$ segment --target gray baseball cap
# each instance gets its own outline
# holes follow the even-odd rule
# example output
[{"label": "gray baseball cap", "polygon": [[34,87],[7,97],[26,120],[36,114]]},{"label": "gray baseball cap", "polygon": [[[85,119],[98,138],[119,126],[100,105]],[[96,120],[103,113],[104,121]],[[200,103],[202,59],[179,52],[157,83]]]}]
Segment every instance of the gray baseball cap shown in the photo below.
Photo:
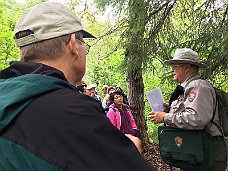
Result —
[{"label": "gray baseball cap", "polygon": [[198,61],[198,53],[188,48],[180,48],[182,49],[178,49],[175,51],[173,59],[169,60],[165,60],[164,62],[166,65],[170,65],[178,63],[184,63],[182,64],[187,63],[191,64],[201,67],[205,67],[207,66],[203,64]]},{"label": "gray baseball cap", "polygon": [[[78,31],[82,31],[83,33],[83,37],[86,38],[97,38],[91,34],[83,29],[81,22],[78,16],[76,15],[70,10],[62,4],[57,2],[43,2],[26,10],[19,19],[15,27],[14,32],[14,39],[18,47],[19,46],[20,47],[45,40],[61,36],[77,32]],[[33,32],[35,34],[31,34],[27,36],[18,39],[17,40],[15,36],[18,32],[25,31],[25,30],[29,30]]]}]

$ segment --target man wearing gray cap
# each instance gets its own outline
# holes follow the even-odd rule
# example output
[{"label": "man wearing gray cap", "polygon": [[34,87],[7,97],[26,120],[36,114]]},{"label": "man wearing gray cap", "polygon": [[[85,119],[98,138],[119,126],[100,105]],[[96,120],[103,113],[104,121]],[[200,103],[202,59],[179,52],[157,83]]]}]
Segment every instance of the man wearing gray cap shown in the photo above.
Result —
[{"label": "man wearing gray cap", "polygon": [[[179,83],[179,89],[176,93],[175,97],[170,102],[170,109],[167,113],[165,112],[161,112],[153,111],[149,113],[149,118],[155,123],[164,123],[170,126],[187,130],[198,130],[206,128],[211,136],[213,148],[213,152],[214,166],[210,169],[205,169],[208,171],[226,171],[226,164],[227,160],[226,155],[226,149],[223,136],[219,129],[216,125],[219,125],[218,109],[216,109],[216,95],[214,89],[210,83],[200,77],[198,73],[199,69],[206,66],[198,61],[198,53],[188,48],[184,48],[182,49],[176,49],[173,59],[164,61],[164,63],[171,66],[172,68],[171,72],[173,73],[173,80]],[[213,117],[213,115],[215,109],[215,113]]]},{"label": "man wearing gray cap", "polygon": [[148,171],[154,169],[140,154],[134,144],[112,125],[104,114],[102,107],[87,96],[77,91],[75,84],[80,82],[85,73],[86,55],[88,51],[83,38],[94,38],[94,36],[84,30],[78,17],[61,3],[45,2],[28,9],[23,13],[15,27],[14,34],[14,39],[16,43],[20,48],[20,61],[13,62],[9,67],[0,71],[0,162],[0,171],[7,171],[103,171],[115,171],[119,170],[128,171]]}]

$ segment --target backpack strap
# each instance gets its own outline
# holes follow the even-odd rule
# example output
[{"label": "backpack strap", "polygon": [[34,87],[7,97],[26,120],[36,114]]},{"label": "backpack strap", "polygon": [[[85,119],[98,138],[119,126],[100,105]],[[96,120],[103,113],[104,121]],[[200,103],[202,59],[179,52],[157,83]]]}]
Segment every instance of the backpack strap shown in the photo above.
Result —
[{"label": "backpack strap", "polygon": [[221,118],[222,120],[221,115],[222,115],[219,109],[221,108],[221,104],[220,104],[218,99],[220,98],[217,93],[216,94],[215,87],[214,89],[216,96],[216,106],[215,110],[213,114],[213,120],[214,118],[216,109],[218,106],[218,114],[219,120],[219,124],[215,122],[212,120],[212,123],[218,128],[224,138],[225,136],[225,135],[221,125]]}]

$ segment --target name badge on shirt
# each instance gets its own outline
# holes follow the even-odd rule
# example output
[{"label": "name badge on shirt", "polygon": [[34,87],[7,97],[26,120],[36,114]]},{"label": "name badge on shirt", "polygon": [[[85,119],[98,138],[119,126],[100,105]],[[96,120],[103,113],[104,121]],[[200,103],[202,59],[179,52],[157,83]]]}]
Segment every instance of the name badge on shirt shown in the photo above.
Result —
[{"label": "name badge on shirt", "polygon": [[189,92],[188,99],[191,103],[195,98],[196,96],[196,93],[194,92]]}]

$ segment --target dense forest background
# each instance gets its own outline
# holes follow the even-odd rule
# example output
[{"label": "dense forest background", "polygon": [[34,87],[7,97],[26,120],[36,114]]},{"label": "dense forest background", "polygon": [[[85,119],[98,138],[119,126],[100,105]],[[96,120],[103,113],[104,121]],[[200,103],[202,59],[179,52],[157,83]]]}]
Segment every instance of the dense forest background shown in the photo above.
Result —
[{"label": "dense forest background", "polygon": [[[85,29],[96,35],[97,39],[86,40],[87,43],[91,45],[91,49],[87,57],[87,71],[84,80],[87,84],[93,83],[97,85],[97,89],[100,96],[103,97],[101,89],[102,85],[119,86],[127,93],[133,114],[140,129],[140,134],[141,138],[145,144],[151,141],[157,141],[157,126],[149,122],[147,118],[147,114],[151,109],[144,93],[159,86],[166,101],[176,85],[172,80],[171,69],[163,64],[164,60],[171,59],[174,52],[177,48],[189,47],[198,52],[200,61],[207,65],[207,69],[201,71],[201,75],[212,83],[216,87],[228,91],[228,72],[227,68],[228,60],[228,2],[225,0],[92,0],[62,0],[62,2],[77,14],[81,19]],[[14,0],[0,0],[0,69],[6,68],[11,60],[19,60],[19,50],[16,46],[13,40],[13,33],[14,27],[18,18],[25,9],[45,0],[27,0],[25,4]]]}]

